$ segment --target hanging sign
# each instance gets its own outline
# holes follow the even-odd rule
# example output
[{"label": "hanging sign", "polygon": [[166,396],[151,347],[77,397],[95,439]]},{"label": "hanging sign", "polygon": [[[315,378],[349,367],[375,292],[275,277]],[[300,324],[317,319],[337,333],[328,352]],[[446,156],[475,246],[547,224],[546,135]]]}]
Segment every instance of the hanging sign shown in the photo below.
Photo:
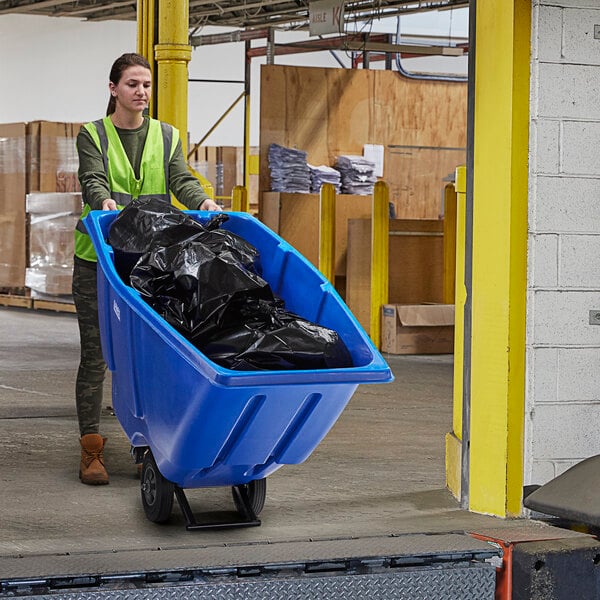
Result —
[{"label": "hanging sign", "polygon": [[344,20],[344,0],[320,0],[309,3],[309,32],[311,36],[329,33],[342,33]]}]

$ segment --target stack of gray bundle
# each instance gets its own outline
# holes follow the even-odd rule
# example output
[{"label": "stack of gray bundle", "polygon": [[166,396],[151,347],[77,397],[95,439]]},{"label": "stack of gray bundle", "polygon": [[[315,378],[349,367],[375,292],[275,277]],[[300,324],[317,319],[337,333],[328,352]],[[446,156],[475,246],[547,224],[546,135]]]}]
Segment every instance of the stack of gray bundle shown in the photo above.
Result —
[{"label": "stack of gray bundle", "polygon": [[341,188],[342,192],[347,194],[366,195],[372,194],[374,185],[377,180],[375,173],[375,164],[367,160],[361,156],[347,155],[342,155],[337,158],[335,168],[341,172]]},{"label": "stack of gray bundle", "polygon": [[330,183],[334,185],[336,193],[340,193],[341,189],[341,175],[339,171],[331,167],[325,165],[315,166],[309,164],[311,179],[311,192],[315,193],[319,193],[323,184],[326,183]]},{"label": "stack of gray bundle", "polygon": [[271,174],[271,190],[281,192],[290,192],[309,193],[311,181],[309,168],[307,162],[307,153],[304,151],[284,147],[277,144],[270,144],[268,152],[268,161]]}]

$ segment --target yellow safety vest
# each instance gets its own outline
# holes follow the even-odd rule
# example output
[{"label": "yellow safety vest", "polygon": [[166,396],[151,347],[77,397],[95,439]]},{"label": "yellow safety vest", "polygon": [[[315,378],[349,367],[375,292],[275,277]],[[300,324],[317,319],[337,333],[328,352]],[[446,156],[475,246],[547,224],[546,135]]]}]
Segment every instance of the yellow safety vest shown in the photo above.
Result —
[{"label": "yellow safety vest", "polygon": [[[108,116],[100,120],[84,125],[101,153],[111,192],[110,197],[116,201],[118,207],[122,208],[135,199],[147,197],[163,198],[167,203],[171,201],[168,187],[169,175],[169,163],[179,140],[179,132],[170,125],[154,119],[149,119],[149,127],[141,159],[139,178],[137,178],[113,123]],[[81,217],[75,229],[75,255],[84,260],[96,262],[97,258],[91,239],[86,230],[82,219],[90,212],[91,208],[84,197],[84,205]]]}]

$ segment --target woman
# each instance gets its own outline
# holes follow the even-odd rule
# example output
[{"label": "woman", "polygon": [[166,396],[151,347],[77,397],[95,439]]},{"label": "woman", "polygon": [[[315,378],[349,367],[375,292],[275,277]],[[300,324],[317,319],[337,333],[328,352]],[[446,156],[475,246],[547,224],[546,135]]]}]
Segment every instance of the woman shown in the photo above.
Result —
[{"label": "woman", "polygon": [[91,210],[117,210],[136,198],[146,196],[159,197],[170,203],[171,191],[184,206],[194,210],[219,210],[218,206],[204,193],[198,181],[189,171],[183,155],[178,131],[170,125],[147,117],[144,113],[150,100],[152,81],[150,65],[143,56],[129,52],[118,58],[112,66],[109,84],[110,96],[106,118],[83,125],[77,139],[79,162],[79,178],[84,206],[82,214],[75,231],[75,250],[73,280],[73,297],[77,313],[81,344],[81,355],[76,384],[76,402],[80,433],[81,457],[79,476],[82,483],[96,485],[109,483],[103,452],[106,439],[99,434],[99,426],[103,395],[102,390],[106,367],[102,356],[99,330],[96,275],[96,256],[91,239],[82,220]]}]

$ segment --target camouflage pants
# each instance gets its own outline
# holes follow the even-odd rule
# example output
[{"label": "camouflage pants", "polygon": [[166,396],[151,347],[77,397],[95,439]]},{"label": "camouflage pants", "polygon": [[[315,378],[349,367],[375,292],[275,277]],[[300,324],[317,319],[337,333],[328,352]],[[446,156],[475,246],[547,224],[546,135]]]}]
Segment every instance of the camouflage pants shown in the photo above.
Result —
[{"label": "camouflage pants", "polygon": [[80,434],[98,433],[103,399],[103,382],[105,377],[106,365],[102,356],[98,316],[96,269],[81,263],[76,259],[74,264],[72,292],[79,324],[81,350],[80,361],[76,382],[76,405],[79,424]]}]

